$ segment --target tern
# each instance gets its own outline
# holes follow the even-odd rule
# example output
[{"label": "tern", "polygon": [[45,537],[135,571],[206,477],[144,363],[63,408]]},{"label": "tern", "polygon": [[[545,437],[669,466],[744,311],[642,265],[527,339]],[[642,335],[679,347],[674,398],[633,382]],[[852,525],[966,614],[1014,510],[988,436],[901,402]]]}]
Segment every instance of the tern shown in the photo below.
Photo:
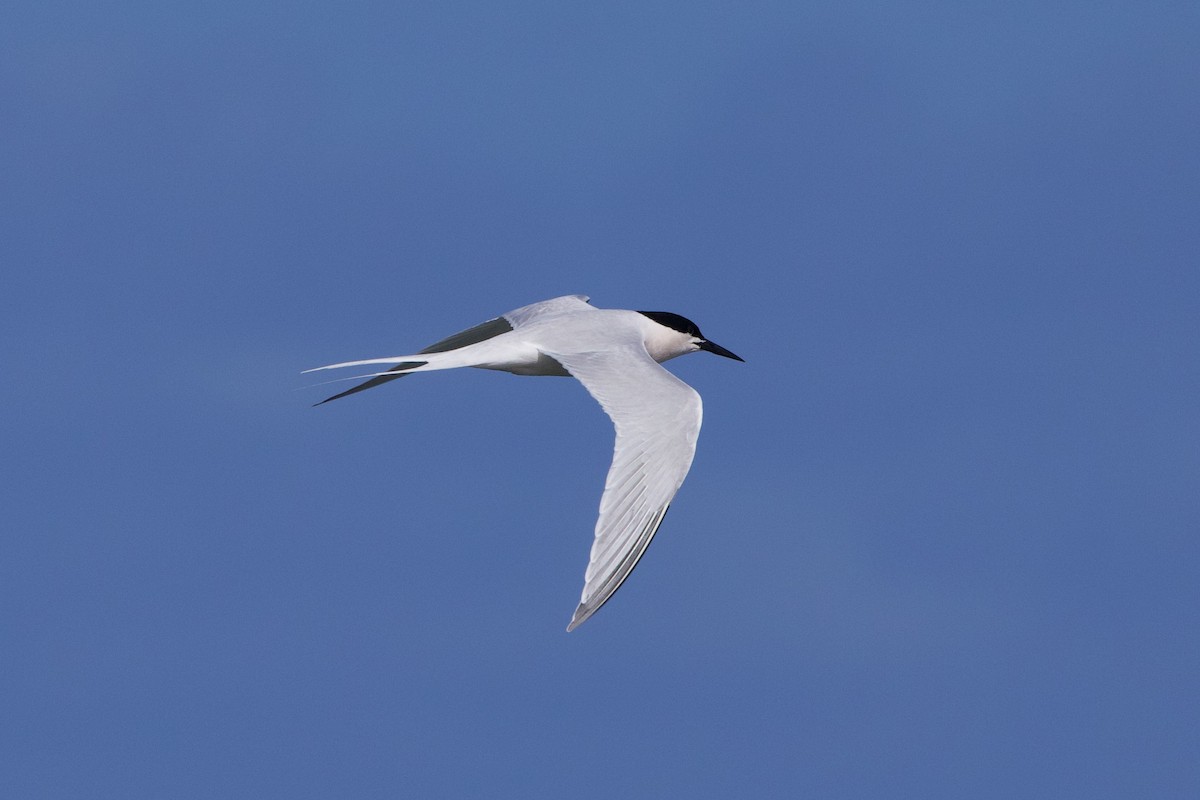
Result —
[{"label": "tern", "polygon": [[315,405],[320,405],[417,372],[467,367],[505,371],[519,375],[572,376],[579,380],[613,421],[616,435],[612,462],[605,482],[581,599],[566,631],[572,631],[589,618],[616,592],[643,556],[692,464],[702,419],[702,399],[694,389],[659,365],[664,361],[701,350],[740,361],[745,360],[704,337],[694,322],[675,313],[594,308],[583,295],[568,295],[524,306],[451,336],[410,355],[342,362],[305,371],[393,364],[388,370],[354,377],[370,379]]}]

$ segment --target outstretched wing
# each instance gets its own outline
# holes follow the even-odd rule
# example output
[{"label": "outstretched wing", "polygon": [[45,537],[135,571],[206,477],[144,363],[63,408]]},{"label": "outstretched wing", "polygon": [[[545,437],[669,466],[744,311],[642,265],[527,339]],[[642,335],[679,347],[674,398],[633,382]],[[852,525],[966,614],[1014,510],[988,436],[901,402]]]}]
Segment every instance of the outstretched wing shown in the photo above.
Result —
[{"label": "outstretched wing", "polygon": [[613,421],[616,433],[613,459],[605,484],[581,601],[567,630],[573,630],[598,610],[612,596],[635,567],[657,531],[672,500],[690,469],[702,420],[702,402],[696,391],[655,362],[639,342],[609,351],[574,354],[550,352],[589,391]]},{"label": "outstretched wing", "polygon": [[509,321],[515,329],[542,318],[566,313],[582,311],[595,311],[596,309],[588,303],[588,297],[584,295],[567,295],[535,303],[504,313],[503,318]]}]

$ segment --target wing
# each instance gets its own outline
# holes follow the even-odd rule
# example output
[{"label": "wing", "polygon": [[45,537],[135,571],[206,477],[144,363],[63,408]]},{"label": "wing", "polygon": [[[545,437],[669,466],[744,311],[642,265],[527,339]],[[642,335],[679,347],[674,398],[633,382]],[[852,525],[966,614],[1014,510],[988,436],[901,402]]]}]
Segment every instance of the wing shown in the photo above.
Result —
[{"label": "wing", "polygon": [[592,311],[597,310],[588,303],[588,297],[583,295],[568,295],[531,304],[503,314],[503,318],[509,321],[515,329],[541,318],[577,311]]},{"label": "wing", "polygon": [[692,464],[702,419],[702,402],[697,392],[655,362],[640,343],[608,351],[578,354],[548,353],[582,383],[612,419],[616,432],[613,460],[607,476],[581,601],[567,630],[572,630],[591,616],[617,591],[647,549]]}]

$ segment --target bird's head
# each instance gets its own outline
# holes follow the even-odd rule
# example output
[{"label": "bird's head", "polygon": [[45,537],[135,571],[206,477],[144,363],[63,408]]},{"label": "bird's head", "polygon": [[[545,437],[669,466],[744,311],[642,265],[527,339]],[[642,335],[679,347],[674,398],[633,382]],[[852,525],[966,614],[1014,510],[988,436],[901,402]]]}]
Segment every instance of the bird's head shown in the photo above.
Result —
[{"label": "bird's head", "polygon": [[742,358],[725,348],[705,338],[695,323],[685,317],[671,312],[649,311],[638,312],[656,324],[647,337],[647,349],[655,360],[660,362],[685,354],[702,350],[743,362]]}]

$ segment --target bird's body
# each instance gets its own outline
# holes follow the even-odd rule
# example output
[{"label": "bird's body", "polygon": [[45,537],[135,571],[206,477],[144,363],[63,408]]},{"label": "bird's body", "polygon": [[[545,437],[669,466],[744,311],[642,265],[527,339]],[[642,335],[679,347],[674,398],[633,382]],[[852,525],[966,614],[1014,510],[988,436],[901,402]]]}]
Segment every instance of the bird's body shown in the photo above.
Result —
[{"label": "bird's body", "polygon": [[619,587],[645,551],[691,465],[702,418],[701,398],[692,388],[658,365],[663,361],[701,349],[739,360],[743,359],[703,338],[693,322],[669,312],[646,312],[593,308],[584,296],[572,295],[539,302],[507,313],[427,347],[417,354],[339,363],[318,369],[392,364],[390,370],[362,375],[370,380],[321,402],[336,399],[415,372],[465,367],[499,370],[521,375],[575,376],[612,419],[617,432],[613,461],[607,477],[582,597],[568,630],[572,630],[593,614]]}]

